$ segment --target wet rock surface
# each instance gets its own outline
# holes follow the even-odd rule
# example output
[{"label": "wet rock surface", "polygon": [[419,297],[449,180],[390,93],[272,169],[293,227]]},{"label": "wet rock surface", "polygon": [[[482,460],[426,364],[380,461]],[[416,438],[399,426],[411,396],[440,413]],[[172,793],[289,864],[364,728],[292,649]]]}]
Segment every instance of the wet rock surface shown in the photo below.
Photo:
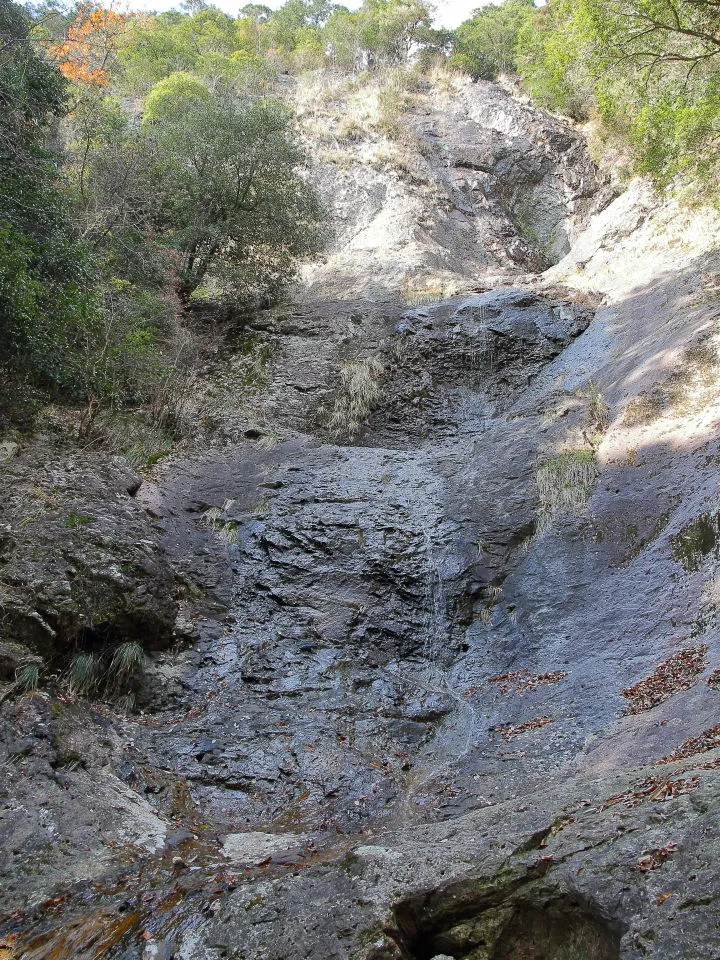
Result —
[{"label": "wet rock surface", "polygon": [[[586,251],[580,292],[572,287],[577,258],[521,285],[417,305],[352,298],[305,302],[256,319],[255,334],[273,348],[255,419],[229,423],[223,444],[175,460],[133,494],[116,466],[97,464],[76,514],[100,518],[96,532],[117,537],[115,557],[153,557],[125,590],[104,592],[105,618],[126,636],[176,640],[151,656],[134,713],[72,697],[53,687],[0,702],[4,776],[0,791],[4,851],[0,956],[93,958],[453,960],[708,960],[720,954],[718,793],[717,474],[719,444],[717,253],[647,249],[648,198],[644,196],[609,223],[605,210],[577,246]],[[362,428],[354,434],[331,417],[347,407],[348,363],[374,376]],[[6,690],[18,666],[43,651],[44,637],[21,632],[19,615],[13,638],[0,648]],[[608,260],[603,243],[624,230],[641,233],[634,260],[639,282]],[[497,155],[502,114],[493,98],[465,139],[477,160],[482,136]],[[35,520],[42,552],[58,533],[75,543],[64,501]],[[2,580],[34,547],[14,512]],[[56,569],[33,560],[40,588],[13,594],[21,611]],[[116,597],[146,597],[140,628]],[[17,485],[29,470],[21,451],[7,462]],[[589,482],[580,488],[566,464],[588,465]],[[67,646],[88,639],[55,619]],[[660,405],[652,390],[671,379]],[[554,481],[541,491],[538,466]]]}]

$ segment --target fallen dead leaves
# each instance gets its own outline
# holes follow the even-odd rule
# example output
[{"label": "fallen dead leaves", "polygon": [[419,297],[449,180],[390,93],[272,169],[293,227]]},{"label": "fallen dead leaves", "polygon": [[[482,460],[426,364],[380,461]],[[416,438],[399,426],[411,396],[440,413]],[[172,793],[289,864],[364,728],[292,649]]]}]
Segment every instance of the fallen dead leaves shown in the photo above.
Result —
[{"label": "fallen dead leaves", "polygon": [[720,690],[720,669],[715,669],[710,675],[707,680],[707,683],[711,688]]},{"label": "fallen dead leaves", "polygon": [[698,786],[699,778],[695,776],[685,779],[679,778],[675,780],[670,778],[650,777],[634,786],[635,787],[607,799],[602,806],[603,810],[620,803],[629,808],[636,806],[647,801],[665,801],[678,796],[689,793]]},{"label": "fallen dead leaves", "polygon": [[677,851],[678,847],[677,843],[672,842],[663,847],[647,851],[639,858],[634,867],[635,870],[641,872],[647,872],[658,869]]},{"label": "fallen dead leaves", "polygon": [[[682,775],[692,771],[709,770],[716,770],[720,768],[720,756],[704,763],[691,763],[678,768],[673,774],[677,779],[658,777],[650,777],[634,785],[634,787],[622,793],[612,796],[605,801],[602,807],[603,810],[622,802],[627,807],[634,807],[648,800],[663,801],[685,794],[689,793],[699,785],[699,776],[692,776],[686,779],[682,779]],[[656,765],[678,759],[678,757],[672,756],[656,762]],[[695,738],[685,744],[697,742],[700,738]],[[693,754],[684,754],[685,757]],[[717,731],[717,727],[711,731]]]},{"label": "fallen dead leaves", "polygon": [[542,716],[517,724],[507,724],[492,728],[495,732],[499,732],[504,739],[508,740],[512,738],[528,731],[538,729],[548,724],[553,722],[553,718],[548,716]]},{"label": "fallen dead leaves", "polygon": [[708,649],[705,644],[681,650],[659,665],[651,675],[631,687],[622,690],[622,695],[630,701],[625,713],[636,714],[652,708],[668,699],[677,692],[688,689],[695,683],[705,667]]},{"label": "fallen dead leaves", "polygon": [[521,669],[492,677],[488,679],[488,683],[496,685],[498,690],[502,693],[513,692],[528,692],[542,686],[558,683],[568,675],[567,671],[563,671],[534,675],[528,669]]},{"label": "fallen dead leaves", "polygon": [[699,753],[703,753],[720,746],[720,724],[717,724],[712,727],[707,729],[697,736],[687,740],[672,752],[656,762],[657,765],[672,762],[676,760],[684,759]]}]

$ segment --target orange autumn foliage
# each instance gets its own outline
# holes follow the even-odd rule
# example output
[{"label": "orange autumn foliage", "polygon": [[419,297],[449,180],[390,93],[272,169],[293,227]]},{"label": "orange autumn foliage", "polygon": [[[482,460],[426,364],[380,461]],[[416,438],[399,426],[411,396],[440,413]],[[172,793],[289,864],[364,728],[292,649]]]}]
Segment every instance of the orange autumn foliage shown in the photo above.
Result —
[{"label": "orange autumn foliage", "polygon": [[118,39],[124,30],[129,17],[117,13],[111,9],[98,8],[86,5],[80,8],[74,21],[68,28],[64,42],[53,46],[52,51],[64,76],[74,81],[96,86],[107,86],[109,82],[109,67],[118,43]]}]

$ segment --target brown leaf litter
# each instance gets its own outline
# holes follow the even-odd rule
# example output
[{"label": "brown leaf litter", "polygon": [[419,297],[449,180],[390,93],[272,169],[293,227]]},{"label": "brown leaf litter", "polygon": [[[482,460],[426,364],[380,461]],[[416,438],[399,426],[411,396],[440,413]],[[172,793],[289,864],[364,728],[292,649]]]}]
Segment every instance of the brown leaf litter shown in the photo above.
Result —
[{"label": "brown leaf litter", "polygon": [[678,843],[672,842],[663,847],[647,851],[639,858],[634,867],[635,870],[641,872],[647,872],[658,869],[678,850]]},{"label": "brown leaf litter", "polygon": [[491,728],[502,735],[503,739],[508,740],[513,737],[517,736],[530,730],[538,729],[548,724],[553,722],[553,718],[548,716],[542,716],[517,724],[507,724]]},{"label": "brown leaf litter", "polygon": [[567,671],[559,671],[536,675],[525,669],[515,671],[509,672],[489,678],[487,682],[496,685],[498,690],[502,693],[513,692],[524,692],[531,691],[541,686],[551,685],[559,682],[568,675]]},{"label": "brown leaf litter", "polygon": [[670,778],[650,777],[636,784],[633,788],[610,797],[603,803],[602,810],[620,803],[629,808],[637,806],[648,800],[662,802],[690,792],[698,786],[699,778],[695,776],[685,779],[679,778],[674,781]]},{"label": "brown leaf litter", "polygon": [[656,765],[667,763],[690,757],[696,754],[706,752],[720,746],[720,723],[707,729],[697,736],[688,739],[669,754],[657,761]]},{"label": "brown leaf litter", "polygon": [[694,685],[700,673],[704,670],[707,658],[708,646],[704,644],[682,650],[670,657],[658,666],[650,676],[630,687],[622,690],[622,694],[630,701],[625,713],[636,714],[652,708],[668,699],[677,692],[688,689]]}]

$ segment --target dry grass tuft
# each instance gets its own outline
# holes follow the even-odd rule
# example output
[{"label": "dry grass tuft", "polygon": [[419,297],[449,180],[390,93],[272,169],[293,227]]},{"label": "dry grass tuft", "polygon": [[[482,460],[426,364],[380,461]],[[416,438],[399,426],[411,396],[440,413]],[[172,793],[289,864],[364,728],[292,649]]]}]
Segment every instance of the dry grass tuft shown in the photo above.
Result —
[{"label": "dry grass tuft", "polygon": [[351,438],[356,437],[367,424],[370,414],[376,405],[382,393],[380,382],[385,369],[378,359],[371,357],[345,364],[340,373],[340,388],[328,425],[332,434],[339,437],[344,436]]},{"label": "dry grass tuft", "polygon": [[226,517],[227,512],[232,508],[236,501],[228,498],[222,506],[211,506],[205,510],[200,519],[201,525],[212,531],[222,541],[229,544],[237,543],[239,534],[239,523]]},{"label": "dry grass tuft", "polygon": [[610,409],[594,381],[590,380],[584,395],[587,401],[587,420],[590,427],[601,434],[607,430],[610,424]]},{"label": "dry grass tuft", "polygon": [[535,477],[539,498],[536,532],[540,533],[549,528],[554,517],[561,512],[571,515],[581,515],[598,474],[594,452],[584,449],[561,452],[558,457],[546,461],[538,468]]}]

